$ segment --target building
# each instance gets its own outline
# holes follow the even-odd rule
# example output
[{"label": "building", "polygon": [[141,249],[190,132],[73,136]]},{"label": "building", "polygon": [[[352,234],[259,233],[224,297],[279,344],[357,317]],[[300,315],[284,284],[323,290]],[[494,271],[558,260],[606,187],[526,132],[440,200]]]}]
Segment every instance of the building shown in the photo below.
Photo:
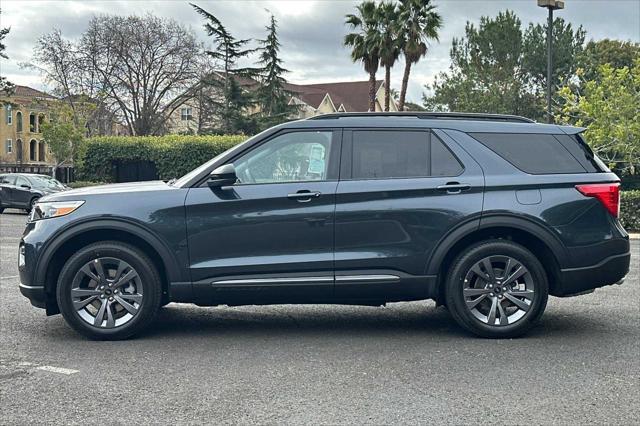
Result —
[{"label": "building", "polygon": [[[322,114],[340,112],[367,112],[369,108],[369,80],[361,81],[308,84],[295,84],[287,83],[285,89],[292,94],[289,104],[298,106],[298,113],[291,119],[306,118]],[[167,122],[167,133],[197,134],[200,127],[200,113],[202,103],[197,94],[194,97],[188,98],[177,108],[173,112]],[[384,111],[384,84],[382,80],[377,80],[375,90],[376,94],[375,111]],[[259,83],[252,79],[244,77],[236,77],[236,80],[244,90],[253,91],[259,87]],[[395,101],[391,98],[390,111],[398,111]],[[254,107],[246,114],[253,114],[260,111]]]},{"label": "building", "polygon": [[39,173],[51,173],[53,161],[52,155],[42,138],[41,125],[50,119],[50,113],[56,102],[56,98],[44,92],[25,86],[16,85],[13,94],[9,95],[5,93],[0,94],[0,105],[2,109],[0,120],[0,172],[17,171]]},{"label": "building", "polygon": [[[367,112],[369,108],[369,81],[355,81],[353,82],[342,82],[299,85],[295,84],[287,84],[286,89],[294,94],[290,103],[299,106],[299,114],[297,118],[307,118],[322,114],[340,112]],[[377,80],[376,85],[375,111],[384,111],[384,86],[383,81]],[[390,99],[390,111],[398,111],[395,101]]]}]

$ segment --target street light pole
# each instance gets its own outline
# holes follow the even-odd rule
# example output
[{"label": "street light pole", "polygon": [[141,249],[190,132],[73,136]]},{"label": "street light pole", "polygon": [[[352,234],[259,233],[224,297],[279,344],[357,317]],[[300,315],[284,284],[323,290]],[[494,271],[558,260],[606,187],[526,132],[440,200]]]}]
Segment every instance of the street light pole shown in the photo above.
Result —
[{"label": "street light pole", "polygon": [[543,7],[548,9],[547,38],[547,119],[548,123],[553,123],[552,106],[552,79],[553,75],[552,70],[552,58],[553,14],[553,10],[559,10],[564,8],[564,1],[558,0],[538,0],[538,6]]}]

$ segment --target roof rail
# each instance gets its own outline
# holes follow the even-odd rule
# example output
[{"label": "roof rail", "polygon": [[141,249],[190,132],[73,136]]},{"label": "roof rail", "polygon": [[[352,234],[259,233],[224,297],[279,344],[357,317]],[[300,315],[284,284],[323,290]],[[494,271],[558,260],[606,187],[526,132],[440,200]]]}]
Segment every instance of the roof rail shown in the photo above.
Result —
[{"label": "roof rail", "polygon": [[364,117],[410,117],[424,119],[466,120],[477,121],[499,121],[525,123],[535,123],[535,121],[524,117],[514,115],[498,114],[470,113],[452,112],[363,112],[341,113],[332,113],[324,114],[308,118],[308,120],[336,119],[339,118]]}]

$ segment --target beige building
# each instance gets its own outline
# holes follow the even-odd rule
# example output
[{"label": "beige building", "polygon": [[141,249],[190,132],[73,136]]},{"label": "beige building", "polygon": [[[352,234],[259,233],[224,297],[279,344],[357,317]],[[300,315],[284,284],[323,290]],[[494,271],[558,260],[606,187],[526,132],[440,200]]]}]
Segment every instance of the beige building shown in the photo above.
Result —
[{"label": "beige building", "polygon": [[[323,114],[341,112],[367,112],[369,108],[369,80],[361,81],[308,84],[293,84],[287,83],[285,89],[293,94],[288,104],[298,106],[298,113],[291,119],[300,118],[307,118]],[[193,134],[198,134],[200,115],[200,99],[194,97],[187,100],[172,113],[167,123],[167,129],[168,133]],[[382,80],[377,80],[376,85],[376,94],[375,111],[384,111],[384,85]],[[252,91],[258,89],[259,83],[253,79],[236,77],[242,88],[248,91]],[[398,111],[395,101],[391,98],[390,111]],[[253,108],[246,114],[253,114],[259,112],[258,108]]]},{"label": "beige building", "polygon": [[38,90],[25,86],[16,85],[14,93],[10,95],[0,93],[0,105],[2,109],[0,120],[0,171],[17,171],[39,173],[50,173],[53,159],[49,150],[42,138],[41,125],[50,119],[50,112],[56,101],[54,97]]}]

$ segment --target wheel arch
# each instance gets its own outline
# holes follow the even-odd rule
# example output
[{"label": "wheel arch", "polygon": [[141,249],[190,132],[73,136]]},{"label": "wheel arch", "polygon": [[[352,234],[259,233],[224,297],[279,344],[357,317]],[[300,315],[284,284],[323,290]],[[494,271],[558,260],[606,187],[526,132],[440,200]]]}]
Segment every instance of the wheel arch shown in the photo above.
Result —
[{"label": "wheel arch", "polygon": [[453,260],[467,247],[481,241],[493,239],[506,239],[522,245],[539,258],[544,267],[548,277],[550,294],[557,294],[560,290],[560,267],[565,264],[567,255],[563,245],[553,233],[542,225],[528,219],[503,215],[496,215],[483,218],[475,222],[475,228],[467,224],[450,232],[438,245],[438,247],[428,262],[427,274],[438,276],[438,302],[443,300],[442,294],[443,284]]},{"label": "wheel arch", "polygon": [[161,278],[163,303],[170,301],[170,282],[181,281],[180,272],[177,261],[167,246],[158,238],[149,231],[138,225],[123,221],[115,220],[100,220],[80,224],[70,228],[66,229],[53,239],[43,250],[36,267],[35,276],[35,282],[44,282],[46,297],[46,310],[49,315],[59,313],[55,295],[55,290],[58,276],[63,266],[70,256],[79,248],[98,241],[118,241],[129,244],[146,253],[154,264]]}]

